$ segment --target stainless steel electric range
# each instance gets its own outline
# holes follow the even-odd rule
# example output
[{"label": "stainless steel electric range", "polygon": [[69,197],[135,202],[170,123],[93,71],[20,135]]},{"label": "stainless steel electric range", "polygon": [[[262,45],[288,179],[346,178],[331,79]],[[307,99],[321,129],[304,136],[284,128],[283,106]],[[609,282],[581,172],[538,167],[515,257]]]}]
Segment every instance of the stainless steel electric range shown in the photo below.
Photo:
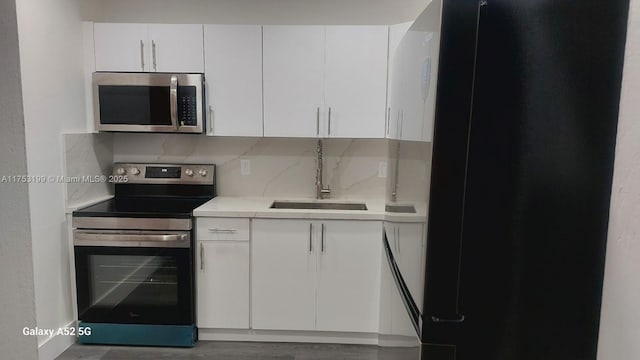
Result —
[{"label": "stainless steel electric range", "polygon": [[168,346],[193,346],[197,338],[194,310],[194,222],[191,211],[216,196],[214,165],[190,164],[146,164],[116,163],[113,168],[113,177],[116,181],[114,198],[73,212],[73,233],[79,326],[85,330],[79,337],[80,343]]}]

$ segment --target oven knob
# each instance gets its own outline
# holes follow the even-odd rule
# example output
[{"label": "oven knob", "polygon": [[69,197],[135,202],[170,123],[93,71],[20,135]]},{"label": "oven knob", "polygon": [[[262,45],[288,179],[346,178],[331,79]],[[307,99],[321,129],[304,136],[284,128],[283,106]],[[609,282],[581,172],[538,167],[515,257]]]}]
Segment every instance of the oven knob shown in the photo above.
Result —
[{"label": "oven knob", "polygon": [[139,169],[134,167],[135,168],[131,168],[130,171],[133,175],[137,175],[140,174],[140,170]]},{"label": "oven knob", "polygon": [[207,174],[207,170],[203,169],[200,169],[198,173],[203,177],[205,177]]},{"label": "oven knob", "polygon": [[119,175],[124,175],[126,174],[126,170],[124,168],[120,167],[121,168],[117,168],[116,173]]},{"label": "oven knob", "polygon": [[194,173],[192,169],[186,169],[185,172],[186,175],[191,177],[192,175],[193,177]]}]

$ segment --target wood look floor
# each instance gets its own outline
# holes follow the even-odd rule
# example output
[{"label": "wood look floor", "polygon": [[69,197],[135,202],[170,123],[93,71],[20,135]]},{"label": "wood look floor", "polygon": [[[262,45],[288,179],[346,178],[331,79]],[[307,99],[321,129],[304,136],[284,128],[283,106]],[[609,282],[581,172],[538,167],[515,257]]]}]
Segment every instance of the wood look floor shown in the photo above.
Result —
[{"label": "wood look floor", "polygon": [[384,356],[378,346],[323,344],[277,343],[237,342],[199,341],[195,347],[188,349],[172,348],[84,345],[75,344],[65,351],[57,360],[129,360],[137,359],[144,360],[168,359],[175,360],[194,359],[247,360],[365,360],[394,359],[411,360],[411,357],[402,356],[402,351],[391,356],[386,349]]}]

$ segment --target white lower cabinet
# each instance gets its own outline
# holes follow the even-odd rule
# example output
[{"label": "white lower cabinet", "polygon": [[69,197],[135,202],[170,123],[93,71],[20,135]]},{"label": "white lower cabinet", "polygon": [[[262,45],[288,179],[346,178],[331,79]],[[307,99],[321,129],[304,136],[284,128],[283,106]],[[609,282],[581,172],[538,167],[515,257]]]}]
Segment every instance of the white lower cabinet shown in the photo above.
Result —
[{"label": "white lower cabinet", "polygon": [[424,283],[424,270],[426,255],[425,248],[424,227],[423,223],[415,223],[385,222],[386,232],[390,247],[403,278],[414,300],[422,312],[424,293],[423,295]]},{"label": "white lower cabinet", "polygon": [[309,330],[359,332],[377,332],[378,326],[380,281],[380,267],[382,224],[378,221],[316,220],[287,220],[255,219],[252,224],[252,325],[253,329],[278,330]]},{"label": "white lower cabinet", "polygon": [[321,237],[320,251],[318,255],[316,329],[330,331],[377,332],[378,328],[379,296],[380,292],[380,265],[382,226],[380,222],[349,221],[323,221],[320,226],[324,228],[324,241]]},{"label": "white lower cabinet", "polygon": [[255,219],[252,225],[253,238],[252,295],[252,328],[257,329],[288,330],[315,330],[315,284],[316,262],[315,250],[311,232],[311,222],[302,220],[267,220]]},{"label": "white lower cabinet", "polygon": [[208,218],[198,218],[197,239],[196,300],[197,311],[196,322],[199,328],[249,329],[250,323],[249,317],[250,264],[249,219],[243,219],[246,223],[246,229],[239,228],[225,229],[211,228],[217,232],[228,235],[217,235],[213,237],[207,233],[212,224],[219,224],[218,219]]}]

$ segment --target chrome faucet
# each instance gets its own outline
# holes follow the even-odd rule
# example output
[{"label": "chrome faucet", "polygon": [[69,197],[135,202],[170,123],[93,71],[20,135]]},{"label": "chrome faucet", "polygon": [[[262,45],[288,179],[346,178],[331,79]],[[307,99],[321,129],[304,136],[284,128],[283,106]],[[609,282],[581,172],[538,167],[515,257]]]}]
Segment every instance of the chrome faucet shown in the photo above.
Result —
[{"label": "chrome faucet", "polygon": [[396,148],[396,152],[394,161],[395,161],[393,185],[392,187],[393,189],[391,195],[391,201],[396,203],[397,199],[398,187],[399,169],[400,153],[400,142],[398,142]]},{"label": "chrome faucet", "polygon": [[324,188],[323,181],[323,140],[319,139],[317,142],[317,156],[316,179],[316,199],[322,199],[328,197],[331,191],[329,187]]}]

